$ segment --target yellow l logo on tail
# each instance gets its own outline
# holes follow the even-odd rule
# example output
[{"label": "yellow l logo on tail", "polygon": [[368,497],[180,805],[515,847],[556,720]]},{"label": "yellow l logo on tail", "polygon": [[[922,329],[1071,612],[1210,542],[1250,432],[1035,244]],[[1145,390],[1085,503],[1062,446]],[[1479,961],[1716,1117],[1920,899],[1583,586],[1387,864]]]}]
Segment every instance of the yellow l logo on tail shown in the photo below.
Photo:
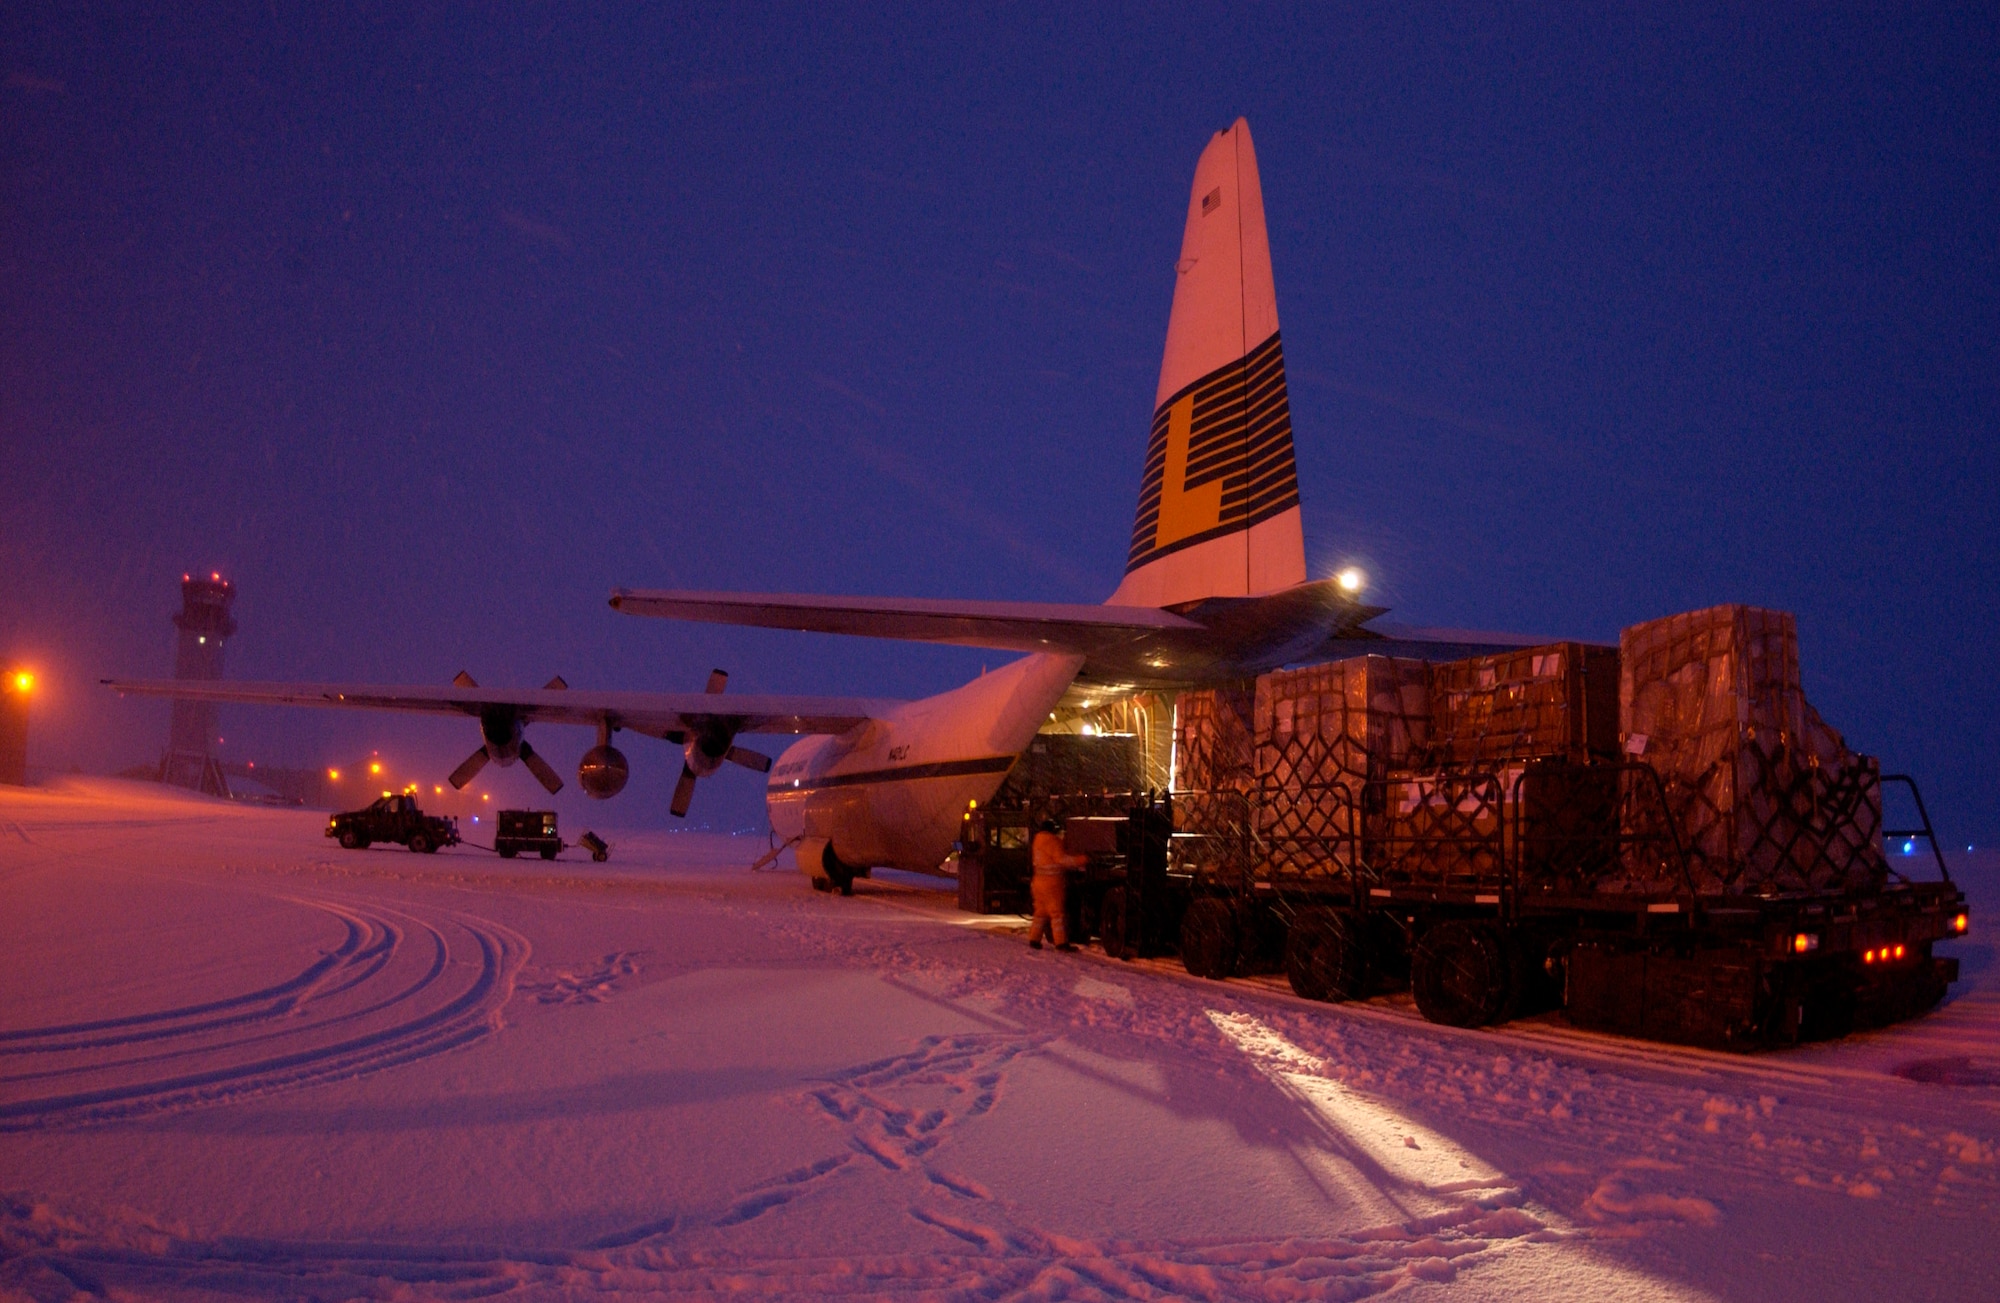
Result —
[{"label": "yellow l logo on tail", "polygon": [[1193,489],[1188,488],[1187,477],[1191,438],[1191,420],[1194,398],[1190,393],[1172,405],[1168,413],[1165,464],[1163,468],[1155,547],[1164,548],[1175,542],[1219,526],[1223,485],[1219,479]]}]

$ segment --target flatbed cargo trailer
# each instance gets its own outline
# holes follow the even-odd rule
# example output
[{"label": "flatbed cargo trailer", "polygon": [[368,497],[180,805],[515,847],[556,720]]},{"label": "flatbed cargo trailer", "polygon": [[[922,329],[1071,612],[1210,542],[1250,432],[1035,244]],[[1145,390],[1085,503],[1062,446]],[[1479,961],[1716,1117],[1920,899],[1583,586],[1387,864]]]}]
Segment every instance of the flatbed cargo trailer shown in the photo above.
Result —
[{"label": "flatbed cargo trailer", "polygon": [[[1967,902],[1936,854],[1937,881],[1915,881],[1893,871],[1879,887],[1732,893],[1703,891],[1650,766],[1627,762],[1573,767],[1548,787],[1565,799],[1538,803],[1526,765],[1504,782],[1492,769],[1435,776],[1452,820],[1398,824],[1388,813],[1398,780],[1330,791],[1176,793],[1170,873],[1183,899],[1178,947],[1189,972],[1213,978],[1280,965],[1297,994],[1333,1002],[1409,985],[1422,1014],[1439,1023],[1477,1027],[1559,1004],[1580,1025],[1670,1041],[1744,1048],[1823,1038],[1916,1015],[1936,1005],[1958,975],[1958,961],[1932,949],[1968,929]],[[1920,828],[1895,830],[1895,836],[1936,840],[1926,815]],[[1632,808],[1651,803],[1647,819],[1632,818]]]}]

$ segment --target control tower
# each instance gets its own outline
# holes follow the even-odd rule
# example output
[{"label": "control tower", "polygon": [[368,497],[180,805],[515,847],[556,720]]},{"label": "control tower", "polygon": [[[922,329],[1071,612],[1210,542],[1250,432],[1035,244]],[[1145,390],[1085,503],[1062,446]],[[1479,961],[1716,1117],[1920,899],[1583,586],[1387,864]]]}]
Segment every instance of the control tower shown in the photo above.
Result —
[{"label": "control tower", "polygon": [[[179,631],[174,677],[184,680],[214,680],[222,677],[224,641],[238,628],[230,612],[236,592],[232,584],[213,572],[208,578],[184,574],[182,585],[183,608],[172,618]],[[212,749],[217,739],[217,706],[211,702],[176,700],[173,704],[168,746],[159,770],[159,781],[225,797],[230,795],[227,778]]]}]

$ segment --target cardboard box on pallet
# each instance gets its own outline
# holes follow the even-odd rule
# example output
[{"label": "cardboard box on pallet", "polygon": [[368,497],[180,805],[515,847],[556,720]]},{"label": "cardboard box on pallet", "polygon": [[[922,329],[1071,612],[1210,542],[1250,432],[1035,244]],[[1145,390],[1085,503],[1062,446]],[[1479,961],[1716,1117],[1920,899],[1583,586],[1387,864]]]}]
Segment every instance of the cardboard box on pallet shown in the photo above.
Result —
[{"label": "cardboard box on pallet", "polygon": [[[1878,841],[1881,824],[1879,776],[1874,759],[1854,754],[1806,701],[1800,684],[1795,622],[1787,613],[1729,604],[1628,627],[1621,635],[1621,728],[1627,754],[1652,766],[1663,781],[1666,805],[1684,836],[1699,892],[1757,894],[1874,887],[1887,873]],[[1647,854],[1627,856],[1628,887],[1674,889],[1660,846],[1659,800],[1635,791],[1624,804],[1621,832],[1633,845],[1655,839]]]},{"label": "cardboard box on pallet", "polygon": [[1556,756],[1581,762],[1590,758],[1615,759],[1619,751],[1619,655],[1617,649],[1574,642],[1563,642],[1433,665],[1430,669],[1430,759],[1434,765],[1448,766]]},{"label": "cardboard box on pallet", "polygon": [[1408,766],[1423,748],[1429,733],[1428,677],[1425,662],[1375,655],[1264,674],[1257,679],[1255,702],[1256,776],[1261,795],[1256,820],[1275,873],[1301,873],[1343,865],[1363,833],[1360,811],[1370,783],[1385,780],[1392,769]]}]

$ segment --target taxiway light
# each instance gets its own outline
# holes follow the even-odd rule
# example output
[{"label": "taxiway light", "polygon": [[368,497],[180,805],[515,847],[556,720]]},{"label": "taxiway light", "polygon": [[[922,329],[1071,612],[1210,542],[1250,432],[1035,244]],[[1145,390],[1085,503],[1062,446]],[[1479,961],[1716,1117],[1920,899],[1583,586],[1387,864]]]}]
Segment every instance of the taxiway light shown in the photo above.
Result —
[{"label": "taxiway light", "polygon": [[1336,576],[1336,582],[1343,592],[1350,594],[1357,594],[1365,587],[1366,579],[1365,573],[1358,568],[1350,566],[1341,570]]},{"label": "taxiway light", "polygon": [[1801,932],[1794,935],[1792,939],[1792,948],[1795,953],[1804,954],[1817,949],[1820,942],[1819,935],[1810,933]]}]

